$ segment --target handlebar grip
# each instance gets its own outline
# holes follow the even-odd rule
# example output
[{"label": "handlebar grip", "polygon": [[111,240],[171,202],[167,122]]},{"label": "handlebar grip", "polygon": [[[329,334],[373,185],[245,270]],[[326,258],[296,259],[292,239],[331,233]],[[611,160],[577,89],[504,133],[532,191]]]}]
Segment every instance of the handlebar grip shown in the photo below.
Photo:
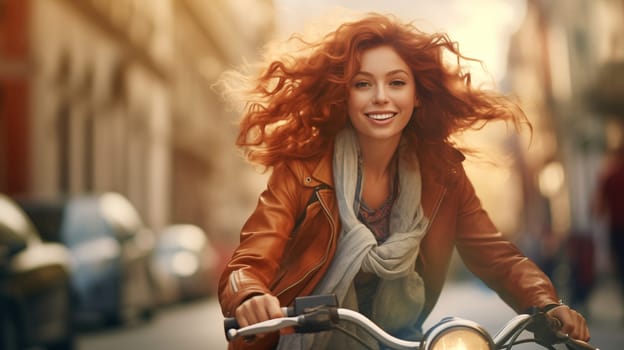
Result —
[{"label": "handlebar grip", "polygon": [[583,341],[574,339],[572,338],[568,338],[568,339],[565,343],[568,348],[574,350],[599,350],[599,349]]},{"label": "handlebar grip", "polygon": [[223,322],[224,322],[224,330],[227,334],[228,329],[239,329],[240,327],[235,317],[228,317],[230,318],[225,318]]}]

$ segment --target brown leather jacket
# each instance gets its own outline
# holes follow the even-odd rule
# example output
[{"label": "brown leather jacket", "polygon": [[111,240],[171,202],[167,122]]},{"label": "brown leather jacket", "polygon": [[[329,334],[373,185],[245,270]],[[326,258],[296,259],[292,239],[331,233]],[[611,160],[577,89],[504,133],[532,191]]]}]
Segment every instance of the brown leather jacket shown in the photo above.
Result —
[{"label": "brown leather jacket", "polygon": [[[296,296],[309,295],[326,271],[334,254],[340,229],[339,213],[334,193],[331,167],[333,150],[329,149],[320,159],[290,162],[275,168],[268,182],[267,188],[261,195],[256,209],[242,228],[239,245],[219,280],[219,297],[223,313],[227,317],[233,317],[237,306],[252,295],[270,293],[278,297],[283,306],[291,304]],[[519,313],[534,305],[539,307],[559,302],[552,284],[545,274],[498,231],[482,207],[461,164],[464,158],[459,152],[449,149],[457,162],[443,171],[436,171],[422,164],[422,203],[425,214],[430,220],[430,226],[422,241],[416,268],[424,280],[426,300],[420,319],[422,324],[438,299],[444,282],[454,246],[467,267],[497,293],[509,305]],[[278,334],[273,334],[251,343],[235,342],[230,348],[270,349],[275,346]]]}]

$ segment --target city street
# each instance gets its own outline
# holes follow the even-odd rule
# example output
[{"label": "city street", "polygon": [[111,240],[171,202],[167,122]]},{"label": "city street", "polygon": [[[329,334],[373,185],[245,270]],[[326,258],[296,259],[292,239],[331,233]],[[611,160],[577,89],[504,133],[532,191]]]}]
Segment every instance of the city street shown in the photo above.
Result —
[{"label": "city street", "polygon": [[[125,328],[107,330],[83,334],[79,337],[78,350],[128,350],[132,349],[151,350],[218,350],[226,348],[226,342],[223,334],[221,313],[215,298],[178,305],[164,309],[149,323],[136,325]],[[483,286],[473,282],[455,282],[447,284],[438,304],[424,326],[430,326],[444,316],[456,316],[471,319],[481,324],[492,334],[514,315],[510,308],[501,302],[494,293]],[[599,285],[589,301],[589,310],[593,316],[590,323],[592,334],[592,343],[602,350],[621,350],[624,345],[624,336],[620,321],[623,317],[622,307],[613,283],[607,281]],[[524,346],[516,349],[527,349],[538,348]]]},{"label": "city street", "polygon": [[[285,294],[312,282],[332,263],[341,232],[349,229],[337,199],[346,195],[339,187],[356,179],[358,199],[376,212],[362,221],[373,230],[393,235],[396,221],[411,227],[425,223],[427,239],[404,248],[417,254],[417,271],[447,269],[448,282],[424,325],[424,332],[447,316],[474,320],[494,337],[516,314],[472,274],[497,277],[493,283],[528,297],[549,294],[549,284],[516,253],[523,253],[550,277],[562,301],[570,304],[587,319],[594,345],[603,350],[624,350],[624,292],[615,276],[621,271],[613,238],[624,225],[624,0],[476,0],[466,1],[390,0],[124,0],[0,0],[0,350],[42,350],[49,348],[80,350],[227,350],[222,314],[214,290],[225,267],[256,270]],[[357,161],[357,166],[334,166],[332,153]],[[231,289],[243,290],[251,273],[232,280]],[[396,273],[407,260],[402,252],[388,273]],[[392,321],[402,325],[400,314],[384,305]],[[414,312],[391,296],[382,302]],[[342,148],[341,130],[356,136]],[[527,344],[504,350],[541,349],[539,345]],[[423,278],[427,288],[439,287],[433,278]],[[377,227],[379,217],[393,225]],[[402,215],[417,208],[418,216]],[[361,219],[359,205],[351,210]],[[116,326],[98,329],[96,323]]]}]

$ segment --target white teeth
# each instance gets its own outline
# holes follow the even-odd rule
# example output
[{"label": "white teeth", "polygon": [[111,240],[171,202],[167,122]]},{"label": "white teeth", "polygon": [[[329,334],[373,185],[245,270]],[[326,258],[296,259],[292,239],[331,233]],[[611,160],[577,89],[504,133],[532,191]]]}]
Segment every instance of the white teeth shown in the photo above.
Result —
[{"label": "white teeth", "polygon": [[384,113],[382,114],[367,114],[367,117],[371,119],[378,120],[383,120],[391,118],[396,114],[392,113]]}]

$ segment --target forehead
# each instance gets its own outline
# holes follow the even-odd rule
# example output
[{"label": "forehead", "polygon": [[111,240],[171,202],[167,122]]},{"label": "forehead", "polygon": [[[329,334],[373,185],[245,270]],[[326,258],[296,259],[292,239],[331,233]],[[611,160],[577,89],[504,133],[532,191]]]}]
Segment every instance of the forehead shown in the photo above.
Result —
[{"label": "forehead", "polygon": [[406,62],[402,58],[392,46],[384,45],[363,50],[360,54],[359,61],[359,71],[373,73],[398,70],[403,70],[410,74],[410,69]]}]

